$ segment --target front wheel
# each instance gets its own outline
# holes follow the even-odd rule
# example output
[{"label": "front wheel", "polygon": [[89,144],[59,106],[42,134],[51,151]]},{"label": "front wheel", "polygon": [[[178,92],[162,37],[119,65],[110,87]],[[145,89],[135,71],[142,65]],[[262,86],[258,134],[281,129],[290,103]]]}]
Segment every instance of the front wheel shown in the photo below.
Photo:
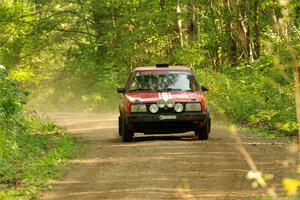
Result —
[{"label": "front wheel", "polygon": [[132,131],[128,130],[128,125],[125,119],[123,118],[121,118],[121,125],[122,123],[121,129],[121,133],[123,142],[131,142],[133,139],[134,133]]},{"label": "front wheel", "polygon": [[195,132],[195,133],[199,140],[207,140],[209,137],[209,135],[211,127],[211,121],[212,120],[208,119],[205,125],[206,126],[202,128],[198,128]]},{"label": "front wheel", "polygon": [[118,133],[121,137],[122,133],[122,118],[120,115],[118,118]]}]

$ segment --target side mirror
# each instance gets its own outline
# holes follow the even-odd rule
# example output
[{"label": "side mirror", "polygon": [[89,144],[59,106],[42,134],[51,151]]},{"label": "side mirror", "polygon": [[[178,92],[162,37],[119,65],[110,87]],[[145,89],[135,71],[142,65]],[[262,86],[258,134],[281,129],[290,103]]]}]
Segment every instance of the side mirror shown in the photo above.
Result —
[{"label": "side mirror", "polygon": [[117,92],[120,93],[124,94],[125,92],[125,88],[117,88]]},{"label": "side mirror", "polygon": [[209,90],[208,86],[201,86],[201,89],[203,92],[208,91],[209,91]]}]

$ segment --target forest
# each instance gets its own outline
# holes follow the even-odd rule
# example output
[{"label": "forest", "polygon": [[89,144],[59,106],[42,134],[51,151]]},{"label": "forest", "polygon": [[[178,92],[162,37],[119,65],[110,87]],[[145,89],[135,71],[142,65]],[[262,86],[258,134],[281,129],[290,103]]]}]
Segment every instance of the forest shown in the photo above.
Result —
[{"label": "forest", "polygon": [[[230,120],[245,127],[258,128],[270,133],[275,137],[283,136],[296,136],[299,130],[300,114],[299,74],[300,68],[300,1],[293,0],[118,0],[0,0],[0,169],[0,189],[7,193],[0,193],[0,199],[8,193],[12,196],[28,194],[28,190],[20,190],[16,192],[13,188],[34,183],[38,176],[47,176],[56,170],[56,166],[75,152],[75,144],[73,139],[65,135],[64,131],[51,122],[41,120],[34,111],[99,112],[117,112],[119,97],[115,89],[123,86],[131,70],[139,66],[151,66],[157,63],[169,63],[173,65],[184,65],[193,67],[201,84],[209,86],[210,90],[207,94],[213,114],[221,115]],[[35,193],[36,186],[32,186],[29,193]],[[50,172],[39,170],[40,166],[47,168]]]}]

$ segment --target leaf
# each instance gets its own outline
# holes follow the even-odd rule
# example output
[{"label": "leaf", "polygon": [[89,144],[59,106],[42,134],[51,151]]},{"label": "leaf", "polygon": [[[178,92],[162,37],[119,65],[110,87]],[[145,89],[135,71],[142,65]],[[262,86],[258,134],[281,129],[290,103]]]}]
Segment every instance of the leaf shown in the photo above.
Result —
[{"label": "leaf", "polygon": [[4,192],[0,192],[0,199],[2,200],[6,200],[7,198]]},{"label": "leaf", "polygon": [[300,185],[300,181],[296,179],[286,178],[284,178],[282,182],[284,188],[287,192],[289,196],[294,195],[297,193],[297,190]]}]

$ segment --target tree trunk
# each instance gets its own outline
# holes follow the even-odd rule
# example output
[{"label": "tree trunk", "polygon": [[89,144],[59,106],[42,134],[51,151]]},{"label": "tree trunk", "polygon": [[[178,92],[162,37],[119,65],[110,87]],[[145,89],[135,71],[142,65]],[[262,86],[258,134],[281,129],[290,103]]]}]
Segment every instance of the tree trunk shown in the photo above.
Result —
[{"label": "tree trunk", "polygon": [[277,33],[277,35],[280,35],[280,28],[277,15],[275,9],[275,2],[277,2],[277,0],[273,0],[273,4],[272,13],[273,24],[274,28]]},{"label": "tree trunk", "polygon": [[[293,70],[294,78],[295,94],[296,108],[296,112],[297,122],[299,126],[300,124],[300,89],[299,78],[299,74],[298,65],[296,57],[296,52],[293,52]],[[300,127],[298,127],[298,137],[299,149],[300,147]],[[300,154],[300,149],[299,151],[299,156]],[[299,157],[300,159],[300,156]]]},{"label": "tree trunk", "polygon": [[177,0],[177,5],[176,9],[178,17],[178,22],[177,20],[178,28],[178,33],[180,42],[180,46],[183,47],[184,45],[183,37],[183,33],[182,22],[180,14],[181,14],[180,0]]},{"label": "tree trunk", "polygon": [[253,34],[253,51],[254,53],[253,58],[255,59],[259,59],[260,57],[261,46],[260,43],[260,30],[258,18],[259,14],[259,0],[255,0],[254,3],[254,18],[253,16],[254,21]]},{"label": "tree trunk", "polygon": [[215,66],[216,70],[215,68],[216,71],[220,71],[220,64],[219,53],[219,49],[218,47],[215,51]]},{"label": "tree trunk", "polygon": [[234,37],[232,19],[232,14],[230,2],[229,0],[223,0],[224,17],[225,29],[225,33],[227,37],[228,55],[230,62],[231,65],[233,66],[237,64],[238,55],[238,51],[236,41]]},{"label": "tree trunk", "polygon": [[165,0],[160,0],[161,11],[162,10],[164,10],[165,6]]},{"label": "tree trunk", "polygon": [[236,14],[235,16],[237,21],[236,28],[237,37],[239,38],[240,44],[242,48],[242,52],[243,56],[244,59],[249,60],[250,56],[250,41],[248,31],[245,25],[244,18],[244,17],[241,12],[241,6],[239,0],[237,0],[236,9]]},{"label": "tree trunk", "polygon": [[189,40],[191,43],[195,41],[196,39],[197,33],[197,29],[196,12],[196,6],[194,2],[194,0],[191,0],[190,4],[189,6],[191,11],[191,15],[189,24],[188,29],[189,36]]}]

